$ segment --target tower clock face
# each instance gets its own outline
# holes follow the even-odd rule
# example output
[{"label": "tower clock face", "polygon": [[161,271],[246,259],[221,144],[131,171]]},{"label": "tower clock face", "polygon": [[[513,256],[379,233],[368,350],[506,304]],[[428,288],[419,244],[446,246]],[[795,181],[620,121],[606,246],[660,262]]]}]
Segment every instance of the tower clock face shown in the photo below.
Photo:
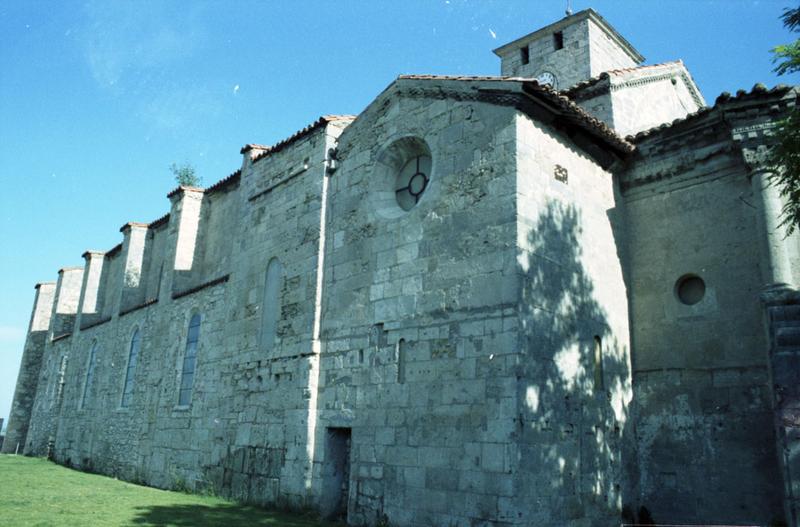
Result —
[{"label": "tower clock face", "polygon": [[548,85],[552,87],[553,89],[557,89],[557,80],[554,74],[550,72],[546,71],[540,74],[536,79],[539,84]]}]

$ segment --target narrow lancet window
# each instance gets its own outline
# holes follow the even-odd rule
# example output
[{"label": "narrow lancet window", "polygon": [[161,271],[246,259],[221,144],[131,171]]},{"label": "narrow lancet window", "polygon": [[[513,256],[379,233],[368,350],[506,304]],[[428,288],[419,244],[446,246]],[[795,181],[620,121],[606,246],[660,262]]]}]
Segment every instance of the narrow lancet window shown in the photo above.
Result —
[{"label": "narrow lancet window", "polygon": [[134,384],[134,377],[136,366],[140,345],[140,332],[138,328],[134,332],[130,342],[129,356],[121,403],[121,407],[128,407],[131,402]]},{"label": "narrow lancet window", "polygon": [[603,365],[602,340],[599,336],[595,336],[593,341],[594,349],[594,390],[597,392],[604,390]]},{"label": "narrow lancet window", "polygon": [[280,293],[282,285],[283,269],[281,263],[277,258],[273,258],[269,263],[266,272],[266,276],[262,309],[261,332],[261,341],[262,349],[269,352],[273,349],[277,335],[277,326],[281,311]]},{"label": "narrow lancet window", "polygon": [[406,365],[407,345],[405,339],[400,339],[397,344],[397,382],[401,384],[405,383],[406,375]]},{"label": "narrow lancet window", "polygon": [[55,400],[55,405],[60,405],[62,401],[66,376],[66,372],[68,357],[66,356],[62,356],[59,369],[58,381]]},{"label": "narrow lancet window", "polygon": [[199,314],[194,314],[190,321],[181,375],[181,381],[178,402],[179,406],[188,406],[191,402],[193,382],[195,373],[197,349],[199,339],[201,318]]},{"label": "narrow lancet window", "polygon": [[80,407],[81,409],[85,407],[91,387],[93,381],[94,371],[96,363],[97,341],[94,341],[91,348],[88,363],[87,370]]}]

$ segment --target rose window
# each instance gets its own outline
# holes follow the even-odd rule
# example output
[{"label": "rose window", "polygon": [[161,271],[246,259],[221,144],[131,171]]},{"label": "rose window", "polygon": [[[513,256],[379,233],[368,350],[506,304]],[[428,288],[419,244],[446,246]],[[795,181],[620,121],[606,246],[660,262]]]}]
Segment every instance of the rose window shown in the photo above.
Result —
[{"label": "rose window", "polygon": [[426,189],[428,185],[431,168],[431,157],[427,155],[418,155],[408,160],[397,175],[395,187],[395,193],[397,202],[402,209],[407,211],[415,206]]}]

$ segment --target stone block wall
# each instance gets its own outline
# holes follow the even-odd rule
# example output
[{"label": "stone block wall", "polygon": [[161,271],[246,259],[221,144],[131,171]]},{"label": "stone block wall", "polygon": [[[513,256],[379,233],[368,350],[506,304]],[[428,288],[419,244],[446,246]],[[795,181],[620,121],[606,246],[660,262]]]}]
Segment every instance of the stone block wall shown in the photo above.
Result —
[{"label": "stone block wall", "polygon": [[610,83],[609,79],[599,80],[597,88],[590,93],[585,94],[581,93],[573,99],[580,107],[612,128],[615,128],[614,115],[614,106],[612,96],[610,89]]},{"label": "stone block wall", "polygon": [[121,255],[122,244],[105,253],[103,261],[103,268],[100,285],[98,293],[102,298],[102,313],[101,320],[105,320],[111,318],[119,309],[121,286],[124,275],[124,261]]},{"label": "stone block wall", "polygon": [[56,288],[53,310],[50,320],[50,327],[51,337],[56,337],[66,335],[72,332],[78,310],[78,304],[82,285],[83,273],[83,268],[65,268],[60,270]]},{"label": "stone block wall", "polygon": [[604,72],[636,67],[643,61],[642,57],[593,11],[589,9],[563,19],[529,35],[495,50],[501,59],[501,75],[538,78],[545,71],[554,74],[557,80],[557,89],[565,90],[578,83],[599,75]]},{"label": "stone block wall", "polygon": [[[505,99],[474,97],[474,86],[451,81],[400,79],[351,125],[335,120],[304,130],[284,145],[246,148],[242,170],[220,187],[174,190],[170,215],[149,224],[127,224],[122,244],[106,253],[87,253],[80,302],[95,309],[84,322],[80,309],[71,335],[46,341],[27,454],[49,454],[61,463],[161,487],[209,490],[247,502],[314,507],[357,525],[373,525],[386,519],[396,524],[422,526],[452,523],[524,524],[532,496],[547,498],[536,510],[561,511],[566,506],[581,518],[616,510],[615,491],[583,484],[566,493],[531,491],[530,477],[542,478],[530,424],[531,377],[548,366],[529,364],[532,315],[524,298],[531,247],[526,235],[550,202],[536,195],[560,161],[580,191],[574,196],[554,186],[543,193],[567,204],[599,196],[599,206],[584,207],[589,276],[594,277],[612,256],[609,211],[614,199],[608,175],[586,156],[534,127]],[[422,152],[433,160],[426,188],[416,206],[403,211],[396,199],[398,163]],[[189,324],[196,313],[201,319],[190,405],[178,404]],[[574,441],[558,439],[582,457],[577,480],[611,472]],[[609,297],[623,295],[613,281],[582,292],[606,305]],[[553,419],[577,423],[572,405],[553,407]],[[610,308],[608,335],[616,335],[620,314]],[[593,493],[613,503],[597,508],[583,503]],[[135,368],[129,367],[134,334],[141,338]],[[620,339],[610,353],[625,356],[627,344]],[[129,403],[122,400],[126,382],[133,382]],[[550,477],[557,477],[562,467],[550,466]],[[597,425],[591,433],[614,434]],[[580,421],[575,437],[587,433]]]},{"label": "stone block wall", "polygon": [[[312,386],[309,375],[318,298],[318,273],[327,154],[347,120],[321,127],[290,145],[260,158],[246,156],[241,184],[232,174],[230,182],[204,193],[201,201],[192,188],[172,193],[173,206],[170,215],[148,226],[137,267],[139,279],[129,294],[149,299],[138,305],[123,307],[118,297],[109,317],[78,324],[73,335],[45,343],[46,364],[39,376],[29,454],[52,454],[59,462],[161,487],[214,491],[249,503],[309,506],[316,504],[308,484],[312,478],[312,453],[307,449]],[[267,349],[261,336],[262,310],[271,306],[263,305],[266,267],[275,256],[284,263],[279,291],[277,334],[273,346]],[[191,405],[179,406],[178,399],[189,321],[196,312],[202,317]],[[82,297],[105,295],[110,306],[126,284],[113,263],[130,261],[127,243],[102,257],[104,280]],[[138,331],[141,337],[130,405],[121,406],[133,334]],[[98,343],[91,383],[86,383],[89,358],[93,344]],[[186,198],[202,206],[181,222]],[[63,390],[59,385],[61,358],[70,355]],[[87,269],[98,261],[87,256]]]},{"label": "stone block wall", "polygon": [[596,80],[581,84],[568,92],[569,96],[585,110],[611,127],[621,136],[626,137],[685,117],[696,112],[705,106],[705,101],[681,61],[677,61],[660,65],[645,66],[631,70],[618,70],[608,72]]},{"label": "stone block wall", "polygon": [[28,431],[38,386],[44,350],[48,337],[56,287],[54,282],[37,284],[32,316],[20,366],[20,371],[15,389],[4,446],[1,451],[5,453],[23,452],[26,444]]},{"label": "stone block wall", "polygon": [[639,63],[625,50],[623,49],[610,33],[593,22],[588,23],[586,41],[585,45],[589,54],[590,70],[589,74],[583,79],[597,76],[604,72],[612,70],[631,68],[637,67]]},{"label": "stone block wall", "polygon": [[[276,146],[245,146],[242,169],[207,189],[182,187],[170,193],[171,212],[150,224],[126,223],[121,244],[105,253],[88,251],[84,268],[63,269],[57,285],[40,286],[9,433],[25,443],[25,454],[47,455],[64,464],[165,488],[209,491],[249,503],[315,508],[356,525],[606,525],[617,520],[624,506],[646,506],[656,518],[674,522],[750,521],[761,524],[781,517],[780,478],[770,419],[769,363],[760,300],[764,260],[752,247],[758,235],[756,198],[741,149],[731,139],[750,141],[766,124],[750,122],[762,95],[736,97],[737,131],[711,111],[654,135],[639,136],[636,151],[550,92],[517,80],[401,76],[356,119],[325,117]],[[400,207],[406,166],[425,189],[413,205]],[[687,301],[680,286],[687,277],[704,285],[696,301]],[[190,403],[179,399],[186,373],[192,372]],[[133,368],[133,342],[140,343]]]},{"label": "stone block wall", "polygon": [[795,525],[800,517],[800,505],[797,492],[800,475],[800,457],[798,451],[800,432],[800,352],[798,336],[800,328],[800,299],[795,291],[783,289],[767,295],[762,295],[766,305],[769,324],[770,348],[769,352],[771,365],[770,380],[774,387],[773,396],[777,445],[777,450],[780,456],[780,468],[783,478],[784,491],[783,495],[785,516],[789,525]]},{"label": "stone block wall", "polygon": [[170,272],[170,268],[166,264],[166,254],[168,239],[167,233],[168,223],[168,217],[167,221],[157,227],[148,227],[148,240],[146,244],[145,262],[147,262],[147,267],[143,277],[145,291],[144,298],[145,301],[160,298],[166,273]]},{"label": "stone block wall", "polygon": [[556,132],[519,115],[517,126],[517,242],[518,246],[517,267],[521,281],[518,318],[520,351],[517,361],[518,418],[516,436],[519,452],[515,509],[525,521],[535,525],[598,524],[609,525],[618,520],[622,506],[633,498],[622,465],[623,453],[631,452],[633,425],[630,418],[631,384],[627,291],[621,264],[624,254],[624,217],[613,177]]},{"label": "stone block wall", "polygon": [[[548,71],[554,74],[558,81],[558,89],[564,89],[584,79],[591,77],[592,73],[589,52],[589,29],[593,24],[586,19],[577,23],[567,26],[560,30],[563,36],[563,49],[555,49],[553,32],[548,32],[537,36],[531,40],[521,42],[518,47],[507,52],[501,59],[501,76],[538,77],[543,71]],[[522,61],[522,53],[519,48],[525,46],[528,50],[529,61],[526,65]]]},{"label": "stone block wall", "polygon": [[[755,198],[740,152],[732,146],[730,131],[721,125],[706,125],[701,139],[690,129],[639,144],[641,159],[621,177],[627,211],[630,255],[631,313],[640,498],[656,521],[693,523],[748,522],[762,525],[782,517],[780,480],[773,432],[765,332],[760,294],[762,289]],[[679,283],[686,276],[698,276],[704,283],[704,294],[691,305],[681,300]],[[694,147],[690,154],[680,147],[691,135]]]},{"label": "stone block wall", "polygon": [[[327,435],[343,429],[351,433],[350,522],[374,525],[384,514],[393,525],[514,524],[520,520],[511,515],[517,454],[512,442],[516,431],[516,303],[519,281],[515,268],[515,126],[513,109],[476,102],[459,102],[435,97],[453,84],[426,82],[424,94],[414,82],[399,81],[397,88],[383,94],[342,135],[339,147],[341,166],[332,177],[321,336],[324,344],[319,376],[318,415],[315,444],[322,465],[315,485],[326,499],[326,465],[331,462],[323,448]],[[404,212],[394,201],[395,173],[385,166],[395,158],[404,159],[403,145],[429,150],[432,161],[430,184],[414,208]]]},{"label": "stone block wall", "polygon": [[26,455],[45,456],[51,456],[57,431],[62,399],[59,391],[61,378],[60,373],[62,361],[68,361],[71,348],[71,335],[66,335],[59,340],[45,343],[42,362],[38,378],[36,395],[33,402],[25,446],[23,451]]},{"label": "stone block wall", "polygon": [[[36,391],[30,415],[29,427],[25,442],[24,453],[36,455],[50,455],[57,428],[57,419],[60,411],[61,397],[60,385],[62,365],[68,362],[71,340],[79,311],[79,302],[83,282],[83,268],[65,268],[60,270],[53,297],[52,309],[49,319],[49,329],[44,340]],[[33,373],[26,370],[26,376]]]},{"label": "stone block wall", "polygon": [[124,312],[141,304],[145,298],[146,288],[142,282],[147,275],[147,271],[150,261],[145,259],[147,235],[147,224],[129,223],[122,227],[123,238],[121,254],[124,262],[123,281],[120,294],[119,309]]},{"label": "stone block wall", "polygon": [[611,78],[611,93],[613,112],[613,125],[616,132],[623,136],[632,135],[651,128],[683,118],[705,106],[705,102],[691,79],[688,72],[681,62],[667,65],[643,68],[637,71],[614,74]]}]

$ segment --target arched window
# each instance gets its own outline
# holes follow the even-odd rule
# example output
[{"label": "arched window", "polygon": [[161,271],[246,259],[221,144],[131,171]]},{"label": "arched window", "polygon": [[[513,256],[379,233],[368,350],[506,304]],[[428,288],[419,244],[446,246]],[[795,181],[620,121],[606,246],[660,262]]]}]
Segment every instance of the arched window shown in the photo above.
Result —
[{"label": "arched window", "polygon": [[593,340],[594,350],[594,359],[593,363],[594,369],[594,391],[601,391],[604,389],[603,366],[602,339],[598,336],[595,336]]},{"label": "arched window", "polygon": [[277,326],[281,311],[280,298],[280,294],[282,283],[283,269],[281,263],[277,258],[273,258],[269,263],[266,272],[266,276],[262,309],[261,332],[261,345],[264,350],[269,351],[273,349],[277,333]]},{"label": "arched window", "polygon": [[132,396],[134,384],[134,377],[136,366],[140,345],[140,332],[138,328],[134,332],[130,342],[129,356],[121,403],[121,407],[125,407],[129,406]]},{"label": "arched window", "polygon": [[197,348],[199,339],[201,318],[199,314],[194,314],[190,321],[181,376],[181,380],[178,403],[181,406],[187,406],[191,403],[192,388],[196,365]]},{"label": "arched window", "polygon": [[64,386],[65,384],[68,358],[66,355],[61,357],[58,378],[58,382],[56,391],[55,404],[60,405],[63,399]]},{"label": "arched window", "polygon": [[96,355],[98,344],[96,340],[92,344],[90,351],[85,381],[81,401],[80,408],[84,408],[86,404],[93,380],[94,372],[96,361]]}]

